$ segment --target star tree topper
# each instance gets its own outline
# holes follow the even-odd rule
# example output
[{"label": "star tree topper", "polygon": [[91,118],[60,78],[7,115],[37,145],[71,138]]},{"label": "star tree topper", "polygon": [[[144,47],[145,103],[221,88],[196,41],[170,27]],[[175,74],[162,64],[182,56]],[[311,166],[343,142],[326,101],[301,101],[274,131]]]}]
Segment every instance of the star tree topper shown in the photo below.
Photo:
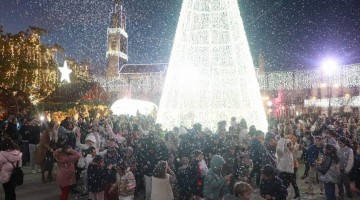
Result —
[{"label": "star tree topper", "polygon": [[69,83],[70,83],[70,74],[72,71],[72,70],[68,68],[67,61],[65,61],[63,67],[58,67],[61,73],[61,77],[60,81],[63,82],[61,81],[65,81]]}]

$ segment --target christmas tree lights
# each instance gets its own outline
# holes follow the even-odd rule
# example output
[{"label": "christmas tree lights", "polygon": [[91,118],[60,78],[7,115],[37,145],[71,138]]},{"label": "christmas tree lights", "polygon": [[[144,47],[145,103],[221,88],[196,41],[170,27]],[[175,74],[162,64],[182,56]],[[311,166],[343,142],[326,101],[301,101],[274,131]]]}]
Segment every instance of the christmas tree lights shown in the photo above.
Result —
[{"label": "christmas tree lights", "polygon": [[255,71],[237,1],[233,0],[184,0],[175,37],[158,113],[157,122],[162,124],[164,128],[170,128],[182,125],[190,128],[193,123],[200,123],[205,127],[216,130],[218,121],[225,120],[229,121],[231,117],[246,118],[248,125],[255,125],[258,129],[266,131],[267,127],[266,117],[260,94],[260,90]]}]

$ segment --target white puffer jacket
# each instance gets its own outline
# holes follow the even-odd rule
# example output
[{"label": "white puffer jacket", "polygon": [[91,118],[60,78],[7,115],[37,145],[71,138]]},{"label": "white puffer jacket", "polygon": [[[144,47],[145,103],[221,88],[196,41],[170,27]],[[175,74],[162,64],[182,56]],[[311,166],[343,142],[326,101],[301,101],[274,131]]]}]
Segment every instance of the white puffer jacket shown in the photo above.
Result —
[{"label": "white puffer jacket", "polygon": [[291,140],[283,138],[282,138],[278,141],[276,150],[277,160],[277,168],[279,172],[295,173],[294,172],[294,165],[293,154],[287,147],[287,143],[291,142]]},{"label": "white puffer jacket", "polygon": [[[3,184],[8,182],[9,181],[14,168],[15,167],[18,160],[19,162],[20,160],[19,165],[21,168],[21,158],[22,154],[20,151],[16,150],[12,150],[10,151],[0,151],[0,184]],[[13,162],[14,166],[12,165]]]}]

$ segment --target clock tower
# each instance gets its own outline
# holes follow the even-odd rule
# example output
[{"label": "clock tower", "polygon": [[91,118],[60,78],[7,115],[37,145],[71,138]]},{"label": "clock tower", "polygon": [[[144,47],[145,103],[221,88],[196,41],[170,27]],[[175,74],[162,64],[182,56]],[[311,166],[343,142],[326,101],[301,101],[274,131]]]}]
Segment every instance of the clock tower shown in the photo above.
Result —
[{"label": "clock tower", "polygon": [[123,9],[123,0],[113,0],[112,10],[110,14],[110,22],[109,26],[107,30],[107,50],[106,55],[107,59],[106,76],[108,78],[119,77],[119,68],[123,65],[127,63],[128,59],[127,51],[128,47],[128,35],[126,31],[126,16]]}]

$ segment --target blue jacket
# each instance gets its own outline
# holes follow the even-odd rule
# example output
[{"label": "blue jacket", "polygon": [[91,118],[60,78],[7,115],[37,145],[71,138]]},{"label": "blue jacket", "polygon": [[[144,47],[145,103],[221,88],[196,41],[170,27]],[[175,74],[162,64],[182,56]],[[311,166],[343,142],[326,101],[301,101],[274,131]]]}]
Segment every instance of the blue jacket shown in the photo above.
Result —
[{"label": "blue jacket", "polygon": [[319,147],[314,144],[313,144],[307,149],[308,163],[312,166],[313,166],[316,164],[314,163],[318,157],[320,153],[323,154],[323,148],[325,148],[321,145],[319,146],[321,147]]}]

